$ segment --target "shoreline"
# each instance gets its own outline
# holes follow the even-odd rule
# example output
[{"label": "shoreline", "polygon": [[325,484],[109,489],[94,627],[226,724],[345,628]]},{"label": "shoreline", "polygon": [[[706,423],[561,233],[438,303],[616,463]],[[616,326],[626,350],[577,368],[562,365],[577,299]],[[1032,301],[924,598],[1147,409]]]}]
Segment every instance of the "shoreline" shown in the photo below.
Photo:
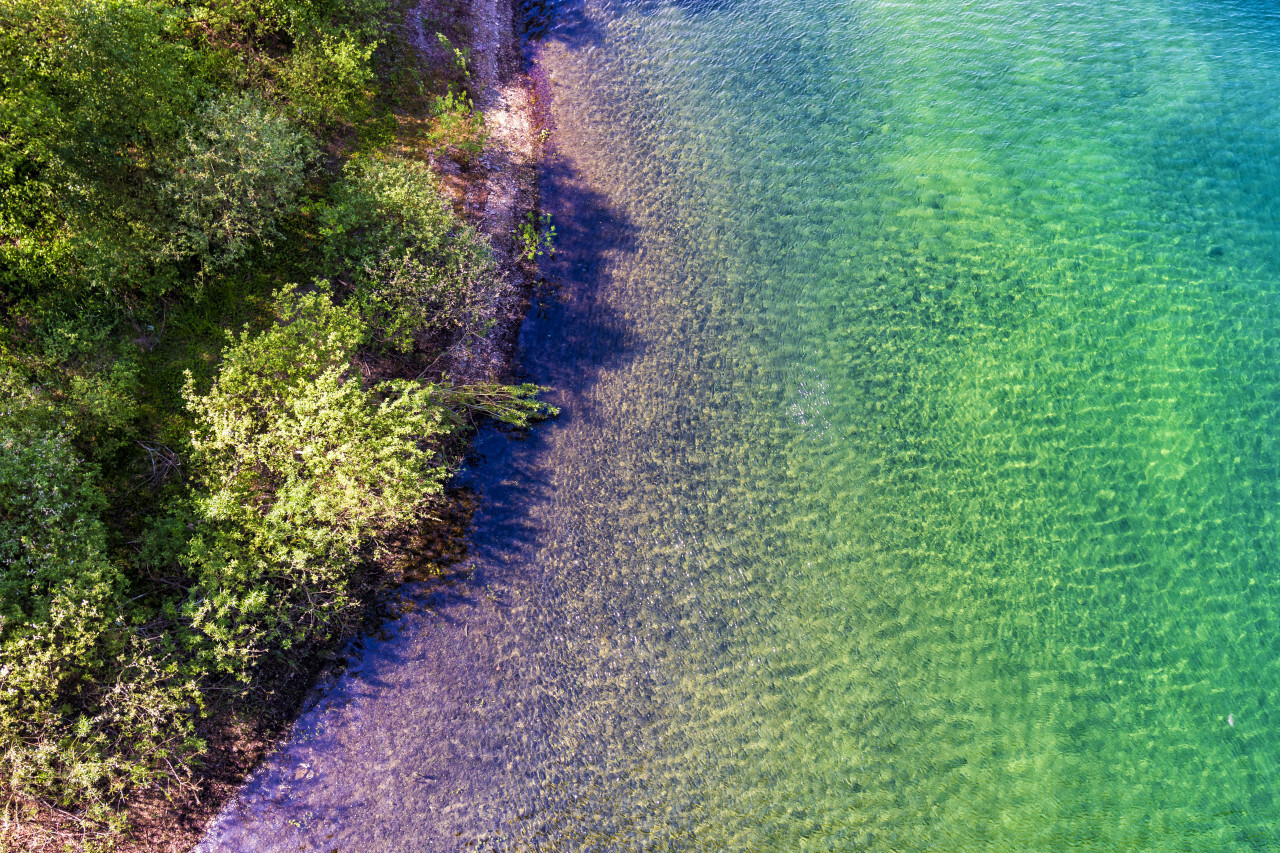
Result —
[{"label": "shoreline", "polygon": [[[1064,801],[1070,807],[1041,828],[1088,831],[1088,800],[1028,785],[1024,765],[974,778],[968,771],[1012,752],[1043,764],[1054,757],[1055,731],[1083,726],[1092,738],[1078,756],[1103,755],[1140,796],[1148,765],[1123,765],[1127,751],[1052,671],[1035,703],[1062,710],[1063,720],[1039,715],[1044,738],[1008,736],[1036,713],[1010,713],[1001,669],[991,676],[980,655],[1003,622],[1000,607],[978,607],[969,617],[976,641],[952,646],[929,596],[901,587],[900,547],[918,547],[909,525],[888,539],[872,538],[843,512],[867,497],[844,486],[843,471],[861,457],[828,448],[830,423],[861,387],[841,382],[836,348],[787,363],[772,352],[733,361],[752,342],[746,309],[731,305],[724,314],[748,329],[741,351],[709,346],[716,315],[690,333],[689,359],[653,360],[635,380],[684,379],[685,387],[656,398],[615,394],[613,402],[647,405],[674,425],[664,432],[588,444],[564,421],[521,442],[487,429],[475,438],[471,463],[453,482],[480,497],[461,523],[470,552],[452,577],[399,587],[404,612],[347,645],[267,757],[229,798],[196,850],[202,853],[425,849],[502,849],[508,837],[553,839],[562,826],[606,834],[635,814],[701,838],[785,838],[892,847],[894,837],[980,839],[971,822],[992,811],[955,793],[965,787],[1022,792],[1001,814],[1025,817]],[[526,204],[542,203],[558,217],[575,200],[536,180],[557,175],[552,157],[537,171],[511,152],[537,128],[539,72],[507,55],[525,96],[489,84],[475,96],[494,133],[478,164],[452,181],[455,204],[493,240],[505,281],[484,342],[449,357],[448,374],[475,380],[523,367],[563,394],[587,403],[585,366],[563,356],[547,381],[531,341],[545,340],[554,357],[562,327],[543,321],[537,279],[519,258],[515,228]],[[928,521],[933,496],[947,497],[948,471],[874,476],[884,496],[865,502],[869,526],[892,504]],[[504,42],[482,40],[513,20],[511,0],[461,0],[475,8],[476,74],[500,74]],[[913,575],[927,594],[988,558],[962,548],[954,565],[927,554]],[[797,298],[794,316],[774,298],[780,328],[795,329],[778,347],[825,341],[822,316],[808,325],[810,306]],[[727,295],[807,293],[787,287],[807,270],[781,261],[776,282],[725,286]],[[1149,809],[1171,827],[1202,800],[1191,785],[1189,793]],[[651,565],[660,585],[577,584],[581,578],[634,577]],[[900,759],[944,750],[949,760],[904,775]],[[647,447],[701,467],[643,478],[666,462]],[[632,496],[658,519],[620,525]],[[566,405],[567,421],[582,424],[608,408]],[[1082,790],[1128,806],[1093,773]],[[730,401],[715,414],[687,413],[680,395],[692,386],[690,397],[707,408]],[[831,317],[862,317],[867,308],[831,300]],[[751,222],[741,245],[769,247],[763,227]],[[730,382],[697,384],[717,370],[742,380],[750,399]],[[609,146],[580,146],[601,153],[594,176],[609,175]],[[621,460],[616,467],[575,463],[593,452]],[[1025,840],[1025,819],[993,832]],[[681,429],[707,442],[678,453]],[[612,521],[582,536],[597,508]],[[731,404],[756,398],[770,419]],[[867,447],[908,448],[891,430],[890,437]],[[637,304],[645,304],[644,278],[634,277]],[[520,125],[520,103],[534,111],[530,124]],[[908,389],[927,394],[940,385],[917,382]],[[991,714],[955,716],[953,705]],[[1243,817],[1233,823],[1242,834],[1256,825]],[[527,462],[542,453],[541,479]],[[922,809],[936,816],[936,825],[917,821]],[[748,429],[775,427],[777,440]],[[1129,705],[1156,715],[1162,705]],[[1209,836],[1215,825],[1187,823]],[[758,446],[735,440],[766,436]]]},{"label": "shoreline", "polygon": [[[517,343],[538,280],[533,265],[519,256],[517,226],[525,216],[538,210],[538,162],[540,150],[534,81],[529,77],[513,0],[463,0],[472,30],[471,56],[478,89],[475,108],[484,115],[489,133],[477,164],[464,172],[453,161],[428,155],[428,162],[457,213],[486,237],[492,247],[502,286],[486,306],[487,334],[467,347],[446,352],[440,371],[456,384],[510,381],[514,374]],[[363,629],[317,661],[305,688],[299,690],[284,682],[271,686],[285,694],[264,702],[269,720],[251,733],[233,721],[214,721],[204,770],[182,791],[150,792],[140,797],[131,811],[131,830],[112,847],[121,853],[170,853],[206,849],[207,840],[218,825],[237,810],[246,791],[259,782],[273,759],[294,742],[323,701],[341,689],[349,671],[358,668],[368,645],[395,635],[397,614],[429,603],[450,581],[449,576],[423,582],[411,576],[387,588]],[[443,563],[462,561],[477,545],[471,525],[475,507],[466,488],[451,482],[448,513],[439,536],[440,550],[453,555]],[[420,24],[412,41],[424,53],[429,45]],[[420,0],[409,8],[418,16],[439,0]],[[470,439],[472,452],[479,436]]]},{"label": "shoreline", "polygon": [[[473,27],[472,59],[480,91],[477,107],[484,115],[489,135],[479,161],[484,170],[479,180],[462,181],[464,217],[478,226],[491,243],[505,284],[490,306],[493,328],[476,344],[451,363],[445,371],[461,382],[496,381],[510,377],[520,328],[529,308],[534,276],[530,266],[519,257],[516,241],[517,223],[538,207],[537,171],[538,147],[532,85],[525,71],[513,0],[468,0]],[[422,0],[417,9],[429,5],[433,0]]]}]

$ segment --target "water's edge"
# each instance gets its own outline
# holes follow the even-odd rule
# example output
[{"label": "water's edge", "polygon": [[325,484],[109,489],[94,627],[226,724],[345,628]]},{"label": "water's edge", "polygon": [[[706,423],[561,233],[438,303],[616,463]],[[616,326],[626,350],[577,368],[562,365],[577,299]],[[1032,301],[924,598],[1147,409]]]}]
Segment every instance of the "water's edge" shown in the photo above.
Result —
[{"label": "water's edge", "polygon": [[[491,650],[483,638],[502,632],[500,606],[486,588],[486,579],[494,569],[506,575],[512,568],[485,561],[483,543],[503,534],[504,509],[484,497],[520,475],[510,469],[510,432],[485,426],[476,437],[465,467],[450,485],[478,492],[482,499],[467,538],[470,556],[448,582],[408,583],[396,591],[387,609],[406,614],[382,625],[374,634],[355,637],[319,675],[301,704],[297,718],[279,744],[210,821],[194,851],[280,849],[294,850],[316,839],[307,833],[319,814],[333,814],[328,805],[317,810],[293,801],[309,801],[301,790],[316,781],[369,766],[362,755],[347,770],[321,770],[318,757],[335,747],[320,743],[333,718],[354,711],[376,689],[378,668],[411,653],[402,646],[405,635],[426,636],[426,643],[414,646],[416,669],[434,665],[423,687],[434,687],[430,711],[422,721],[455,739],[483,742],[482,728],[466,712],[483,705],[494,687],[482,677],[492,668]],[[466,0],[468,18],[474,22],[473,68],[480,92],[477,107],[484,112],[489,130],[485,153],[484,208],[476,224],[494,246],[504,284],[486,307],[493,324],[483,339],[473,344],[452,378],[457,382],[505,380],[520,373],[520,345],[536,285],[517,258],[515,222],[537,206],[537,103],[530,81],[515,0]],[[427,773],[420,765],[401,778],[389,767],[388,778],[393,784],[416,780],[439,781],[448,798],[460,795],[476,769],[469,757],[445,750],[438,753],[449,758]],[[472,634],[482,648],[469,656],[458,652],[472,642]]]},{"label": "water's edge", "polygon": [[1275,849],[1280,823],[1274,778],[1280,607],[1274,511],[1280,500],[1277,222],[1280,25],[1249,0],[1213,5],[1171,0],[804,2],[781,0],[586,0],[564,4],[537,56],[559,125],[539,181],[565,250],[545,269],[562,288],[537,300],[520,334],[521,363],[565,414],[523,440],[481,437],[474,574],[399,621],[307,723],[245,806],[240,831],[257,849],[462,850],[1228,850]]}]

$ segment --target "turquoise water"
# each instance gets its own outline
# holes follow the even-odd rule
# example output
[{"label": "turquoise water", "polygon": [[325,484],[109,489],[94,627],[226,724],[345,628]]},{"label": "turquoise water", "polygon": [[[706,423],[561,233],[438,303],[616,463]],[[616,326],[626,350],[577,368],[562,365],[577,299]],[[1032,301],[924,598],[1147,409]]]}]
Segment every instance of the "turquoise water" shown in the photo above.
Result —
[{"label": "turquoise water", "polygon": [[582,527],[565,546],[601,567],[584,585],[592,643],[632,634],[657,647],[628,653],[631,672],[661,672],[653,708],[606,692],[572,742],[613,745],[613,761],[589,759],[593,813],[568,813],[553,831],[564,849],[907,850],[1279,850],[1280,579],[1277,575],[1277,305],[1280,21],[1261,2],[771,2],[607,3],[594,6],[542,58],[556,82],[562,150],[635,228],[635,251],[611,266],[607,297],[624,308],[640,356],[595,383],[593,404],[610,419],[590,470],[613,484],[583,486]]},{"label": "turquoise water", "polygon": [[1280,301],[1280,16],[1249,0],[856,0],[591,0],[557,9],[537,58],[554,124],[543,192],[564,249],[546,271],[561,289],[543,297],[524,328],[524,361],[533,378],[554,386],[565,415],[522,443],[488,437],[473,480],[483,495],[474,580],[405,621],[276,763],[243,823],[207,849],[262,849],[584,851],[1280,851],[1280,358],[1274,333]]}]

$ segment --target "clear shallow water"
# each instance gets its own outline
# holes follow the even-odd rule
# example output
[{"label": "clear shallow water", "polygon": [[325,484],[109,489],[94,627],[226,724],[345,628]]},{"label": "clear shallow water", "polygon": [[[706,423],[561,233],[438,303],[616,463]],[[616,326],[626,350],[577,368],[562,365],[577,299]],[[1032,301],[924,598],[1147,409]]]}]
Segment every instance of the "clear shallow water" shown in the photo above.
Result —
[{"label": "clear shallow water", "polygon": [[249,791],[243,808],[211,835],[207,849],[730,850],[1280,850],[1280,505],[1280,361],[1274,331],[1280,304],[1280,18],[1260,1],[733,2],[591,0],[559,9],[539,60],[554,93],[555,137],[543,193],[566,248],[549,271],[564,287],[537,307],[522,338],[532,378],[555,386],[566,416],[523,443],[488,436],[472,480],[484,495],[474,578],[398,624]]}]

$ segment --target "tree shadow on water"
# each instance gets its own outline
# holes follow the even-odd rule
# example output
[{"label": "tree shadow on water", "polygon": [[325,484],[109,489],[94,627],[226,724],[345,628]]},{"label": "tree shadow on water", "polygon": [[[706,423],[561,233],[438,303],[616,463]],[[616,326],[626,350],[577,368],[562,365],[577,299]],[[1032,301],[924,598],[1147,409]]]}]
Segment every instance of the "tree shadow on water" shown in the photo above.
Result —
[{"label": "tree shadow on water", "polygon": [[621,369],[642,352],[643,344],[605,296],[617,263],[635,251],[636,232],[626,216],[566,158],[551,152],[539,170],[542,206],[555,223],[557,252],[540,271],[551,283],[538,289],[519,336],[516,378],[549,386],[548,400],[562,408],[559,417],[521,433],[497,427],[483,428],[461,482],[479,495],[470,538],[469,571],[410,592],[414,608],[351,648],[348,671],[311,703],[289,739],[223,815],[200,849],[206,853],[237,850],[455,850],[516,818],[546,783],[532,769],[552,767],[553,732],[568,700],[557,690],[557,647],[546,635],[547,618],[558,604],[548,576],[557,567],[539,564],[540,546],[571,529],[556,515],[575,511],[556,504],[558,464],[583,423],[605,415],[592,409],[601,374]]},{"label": "tree shadow on water", "polygon": [[[603,43],[603,32],[587,12],[585,0],[517,0],[517,16],[526,38],[532,41],[554,41],[570,48],[597,47]],[[674,7],[687,15],[715,14],[738,6],[741,0],[640,0],[629,4],[644,14],[653,14],[666,7]]]},{"label": "tree shadow on water", "polygon": [[474,583],[484,584],[495,563],[509,562],[512,552],[532,556],[540,530],[529,514],[530,508],[551,500],[555,470],[547,456],[556,442],[579,425],[603,416],[594,409],[595,385],[602,372],[614,371],[642,354],[644,345],[605,297],[616,262],[635,251],[635,227],[602,192],[590,185],[569,160],[551,151],[540,165],[541,207],[555,226],[557,251],[539,267],[546,283],[537,290],[521,330],[516,362],[522,381],[533,381],[550,389],[543,397],[561,409],[553,421],[518,435],[499,429],[484,431],[479,437],[464,481],[481,495],[481,509],[477,514],[472,555],[477,567]]}]

